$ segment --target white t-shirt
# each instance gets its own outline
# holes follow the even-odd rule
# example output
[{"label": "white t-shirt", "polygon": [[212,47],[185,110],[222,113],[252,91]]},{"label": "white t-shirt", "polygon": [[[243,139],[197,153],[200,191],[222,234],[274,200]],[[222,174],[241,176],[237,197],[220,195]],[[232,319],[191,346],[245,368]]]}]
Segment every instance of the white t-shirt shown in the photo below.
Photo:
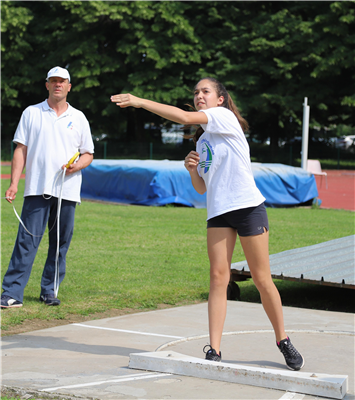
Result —
[{"label": "white t-shirt", "polygon": [[207,220],[230,211],[257,206],[264,202],[265,199],[256,186],[251,167],[249,146],[238,120],[232,111],[224,107],[215,107],[200,111],[206,113],[208,120],[208,124],[200,124],[204,131],[197,143],[196,150],[199,153],[200,159],[198,170],[199,175],[203,178],[207,189]]},{"label": "white t-shirt", "polygon": [[[26,175],[24,197],[32,195],[48,195],[60,197],[61,177],[56,180],[62,166],[70,160],[76,152],[94,154],[94,148],[89,123],[84,114],[68,104],[68,110],[58,117],[56,113],[46,101],[26,108],[22,114],[13,141],[27,146]],[[79,202],[82,178],[80,170],[76,173],[65,177],[62,194],[62,199]]]}]

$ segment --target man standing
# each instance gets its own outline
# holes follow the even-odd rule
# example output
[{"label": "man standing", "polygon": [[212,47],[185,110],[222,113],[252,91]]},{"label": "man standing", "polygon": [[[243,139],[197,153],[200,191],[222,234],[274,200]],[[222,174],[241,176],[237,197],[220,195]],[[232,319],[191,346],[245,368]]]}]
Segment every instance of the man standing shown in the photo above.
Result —
[{"label": "man standing", "polygon": [[[60,305],[60,300],[55,296],[55,278],[57,246],[57,218],[58,198],[61,202],[59,224],[59,284],[64,280],[66,265],[66,255],[73,235],[75,207],[80,202],[81,170],[87,167],[93,160],[94,148],[89,123],[82,112],[72,107],[66,100],[71,88],[69,71],[60,67],[54,67],[47,74],[46,87],[49,93],[48,98],[41,103],[30,106],[23,112],[13,140],[17,145],[13,157],[11,169],[11,183],[5,195],[9,204],[15,199],[18,188],[18,184],[22,171],[26,166],[24,201],[21,218],[26,229],[20,224],[12,256],[6,273],[3,280],[3,292],[1,296],[1,308],[21,307],[23,303],[23,293],[29,279],[36,254],[47,224],[49,229],[49,245],[47,258],[42,275],[40,301],[47,305]],[[81,152],[79,160],[67,168],[62,188],[62,177],[57,178],[67,163],[77,152]]]}]

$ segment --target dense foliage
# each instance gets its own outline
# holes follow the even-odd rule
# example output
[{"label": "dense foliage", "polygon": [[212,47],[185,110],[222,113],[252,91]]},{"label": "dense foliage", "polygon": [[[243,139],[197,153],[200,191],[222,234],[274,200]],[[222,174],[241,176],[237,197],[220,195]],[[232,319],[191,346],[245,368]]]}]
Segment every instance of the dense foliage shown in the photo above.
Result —
[{"label": "dense foliage", "polygon": [[143,125],[150,123],[160,124],[165,122],[142,110],[120,110],[109,101],[110,95],[123,91],[185,108],[187,103],[192,104],[192,89],[198,79],[205,76],[214,76],[225,84],[251,126],[250,134],[262,140],[270,136],[271,146],[276,149],[280,139],[288,139],[301,133],[303,99],[307,96],[311,111],[311,126],[323,130],[338,125],[355,126],[354,108],[355,104],[354,84],[355,64],[355,1],[326,2],[290,1],[243,2],[212,1],[1,1],[1,48],[2,132],[3,138],[11,138],[24,108],[47,98],[44,82],[47,70],[56,65],[68,68],[71,74],[73,87],[68,102],[84,112],[89,120],[94,134],[105,132],[125,142],[153,140]]}]

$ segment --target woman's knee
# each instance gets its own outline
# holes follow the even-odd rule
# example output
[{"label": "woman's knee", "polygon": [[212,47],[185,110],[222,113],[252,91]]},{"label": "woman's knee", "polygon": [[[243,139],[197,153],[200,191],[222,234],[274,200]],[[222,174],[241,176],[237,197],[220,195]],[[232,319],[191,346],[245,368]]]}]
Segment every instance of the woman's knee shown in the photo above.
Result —
[{"label": "woman's knee", "polygon": [[210,282],[212,285],[219,286],[227,286],[229,282],[230,278],[230,271],[225,268],[220,268],[212,267],[211,265],[210,272]]},{"label": "woman's knee", "polygon": [[253,279],[254,283],[258,290],[261,294],[270,292],[271,291],[275,290],[275,285],[271,277],[271,276],[264,277],[260,277],[256,276],[257,277],[253,277]]}]

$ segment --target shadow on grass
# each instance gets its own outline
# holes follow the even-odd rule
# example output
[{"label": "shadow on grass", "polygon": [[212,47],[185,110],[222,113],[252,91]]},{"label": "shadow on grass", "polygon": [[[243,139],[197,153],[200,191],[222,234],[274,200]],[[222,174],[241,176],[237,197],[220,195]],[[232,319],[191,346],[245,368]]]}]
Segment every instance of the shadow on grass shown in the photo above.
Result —
[{"label": "shadow on grass", "polygon": [[[275,284],[279,291],[281,296],[282,302],[284,306],[332,311],[351,313],[355,313],[354,290],[351,289],[329,286],[279,280],[274,280]],[[241,301],[261,303],[259,293],[252,281],[250,280],[243,282],[236,282],[240,288]]]}]

